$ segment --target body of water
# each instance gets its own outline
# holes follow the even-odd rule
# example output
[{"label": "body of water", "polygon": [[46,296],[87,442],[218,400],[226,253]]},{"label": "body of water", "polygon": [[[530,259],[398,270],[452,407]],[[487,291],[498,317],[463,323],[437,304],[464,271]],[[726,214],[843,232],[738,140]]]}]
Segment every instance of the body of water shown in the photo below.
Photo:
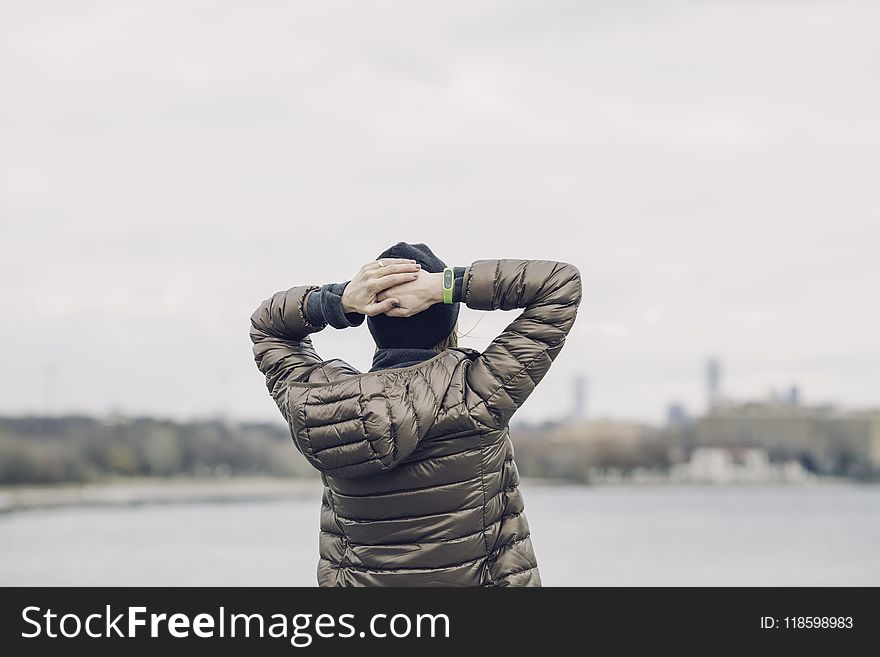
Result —
[{"label": "body of water", "polygon": [[[700,486],[580,487],[524,484],[523,489],[534,544],[545,585],[699,585],[820,585],[880,585],[880,486],[837,485],[713,487]],[[78,507],[0,514],[0,585],[263,585],[314,586],[317,556],[319,492],[279,501],[149,505],[103,508]]]}]

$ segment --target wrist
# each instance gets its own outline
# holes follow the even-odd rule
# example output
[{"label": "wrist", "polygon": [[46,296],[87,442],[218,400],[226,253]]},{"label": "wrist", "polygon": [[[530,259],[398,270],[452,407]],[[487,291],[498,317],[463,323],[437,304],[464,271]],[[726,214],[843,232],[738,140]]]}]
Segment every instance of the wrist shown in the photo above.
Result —
[{"label": "wrist", "polygon": [[454,282],[454,268],[446,266],[442,272],[443,276],[442,282],[443,296],[442,300],[444,304],[453,304]]},{"label": "wrist", "polygon": [[435,273],[431,273],[432,279],[431,289],[432,293],[430,300],[432,304],[439,303],[443,303],[444,299],[443,284],[443,272],[439,272]]},{"label": "wrist", "polygon": [[306,304],[306,310],[310,322],[322,328],[328,324],[338,329],[360,325],[364,320],[364,314],[353,311],[347,311],[342,301],[342,296],[348,283],[328,283],[309,293]]},{"label": "wrist", "polygon": [[463,302],[463,280],[466,267],[461,266],[453,267],[454,275],[453,303],[459,303]]},{"label": "wrist", "polygon": [[352,305],[351,295],[349,291],[350,286],[347,281],[344,288],[341,297],[341,305],[343,312],[348,313],[361,313],[361,311]]}]

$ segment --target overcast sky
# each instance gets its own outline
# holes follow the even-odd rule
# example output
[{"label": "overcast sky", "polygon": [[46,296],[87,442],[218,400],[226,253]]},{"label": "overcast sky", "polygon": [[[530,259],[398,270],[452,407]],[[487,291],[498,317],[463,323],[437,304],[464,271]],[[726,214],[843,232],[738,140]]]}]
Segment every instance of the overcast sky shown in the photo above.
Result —
[{"label": "overcast sky", "polygon": [[[0,0],[0,362],[0,413],[123,411],[185,418],[218,413],[246,419],[279,419],[250,352],[249,316],[264,298],[294,285],[344,281],[394,241],[427,242],[450,266],[498,256],[575,262],[583,276],[583,299],[577,323],[557,363],[517,417],[531,421],[556,416],[570,407],[572,377],[581,372],[589,378],[589,414],[660,421],[670,401],[703,410],[703,360],[713,354],[723,360],[725,393],[745,400],[797,382],[808,402],[836,402],[849,407],[880,406],[880,4],[834,0],[815,2],[451,2],[13,2]],[[341,332],[329,328],[313,338],[319,353],[369,369],[373,345],[366,326]],[[515,315],[462,310],[463,345],[482,349]]]}]

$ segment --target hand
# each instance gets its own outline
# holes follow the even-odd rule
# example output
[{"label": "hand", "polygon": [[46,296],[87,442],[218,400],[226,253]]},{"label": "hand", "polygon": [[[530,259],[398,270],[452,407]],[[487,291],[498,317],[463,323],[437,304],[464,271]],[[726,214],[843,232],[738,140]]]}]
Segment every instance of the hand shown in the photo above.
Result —
[{"label": "hand", "polygon": [[387,299],[394,299],[399,303],[384,313],[392,317],[408,317],[414,315],[443,300],[443,273],[433,273],[421,270],[415,279],[408,281],[386,289],[376,296],[377,301],[382,302]]},{"label": "hand", "polygon": [[358,272],[345,287],[341,300],[343,311],[347,313],[358,313],[372,316],[386,312],[394,308],[399,302],[395,296],[384,296],[381,301],[376,296],[388,288],[417,280],[421,266],[413,259],[391,258],[383,258],[378,261],[372,261],[362,266]]}]

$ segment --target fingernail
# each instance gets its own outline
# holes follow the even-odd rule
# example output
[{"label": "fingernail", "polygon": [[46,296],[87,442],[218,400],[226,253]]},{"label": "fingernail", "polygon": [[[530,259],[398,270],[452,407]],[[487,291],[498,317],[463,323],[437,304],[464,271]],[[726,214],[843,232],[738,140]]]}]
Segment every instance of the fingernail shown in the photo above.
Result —
[{"label": "fingernail", "polygon": [[420,263],[416,263],[416,267],[419,268],[421,267],[421,264]]}]

